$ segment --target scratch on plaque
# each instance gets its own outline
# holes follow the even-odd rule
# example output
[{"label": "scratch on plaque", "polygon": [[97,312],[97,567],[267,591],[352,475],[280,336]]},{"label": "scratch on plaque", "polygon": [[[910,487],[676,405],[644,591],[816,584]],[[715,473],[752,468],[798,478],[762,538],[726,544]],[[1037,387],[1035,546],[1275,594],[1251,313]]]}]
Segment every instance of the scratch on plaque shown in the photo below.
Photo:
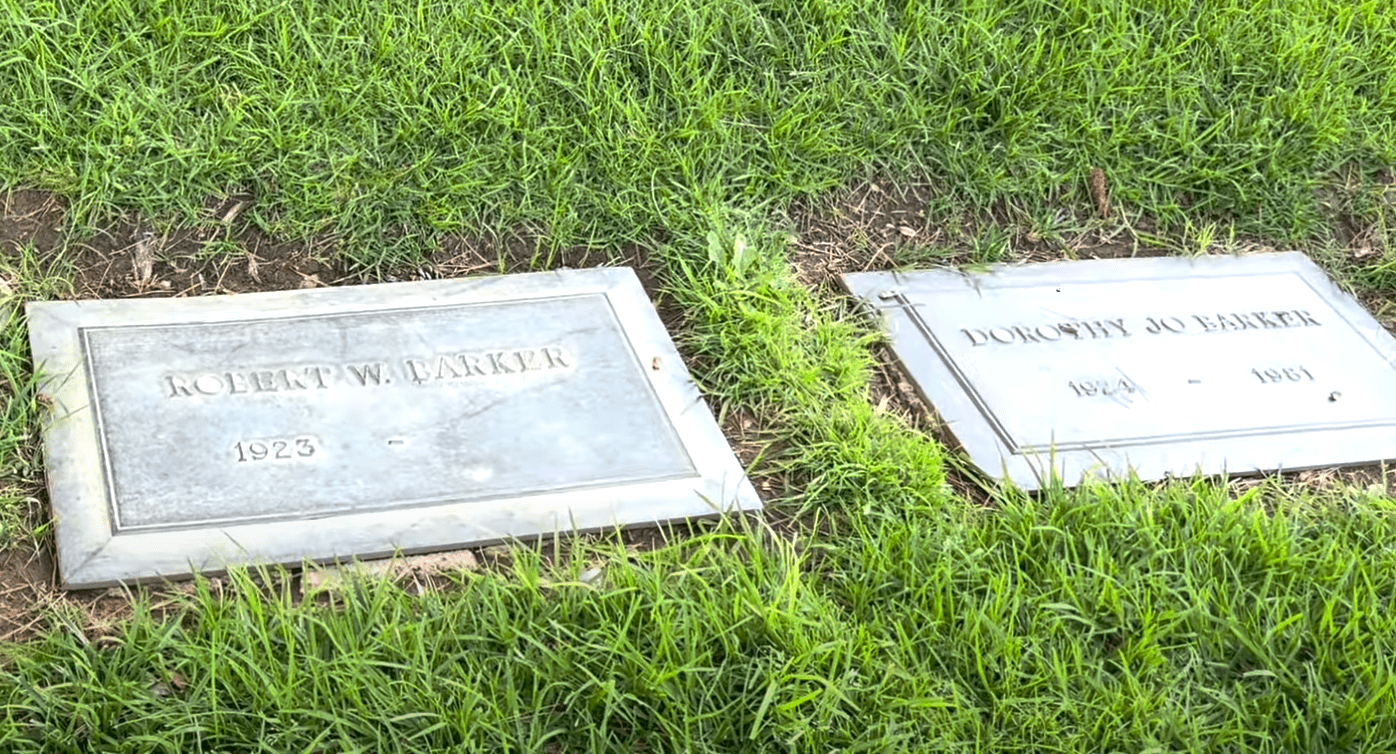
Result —
[{"label": "scratch on plaque", "polygon": [[[1131,378],[1120,368],[1116,366],[1116,370],[1127,383],[1135,388],[1141,398],[1148,402],[1149,396],[1146,390],[1136,381]],[[1131,405],[1134,402],[1121,393],[1116,393],[1115,396],[1117,401],[1121,402],[1121,404],[1127,406]]]}]

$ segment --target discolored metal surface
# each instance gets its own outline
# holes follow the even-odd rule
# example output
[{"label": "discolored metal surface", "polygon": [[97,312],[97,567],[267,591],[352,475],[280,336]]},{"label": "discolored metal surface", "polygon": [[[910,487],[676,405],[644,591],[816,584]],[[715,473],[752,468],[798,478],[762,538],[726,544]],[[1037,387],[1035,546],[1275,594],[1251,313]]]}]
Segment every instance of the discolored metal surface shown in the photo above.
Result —
[{"label": "discolored metal surface", "polygon": [[50,488],[58,522],[60,572],[69,587],[143,579],[252,562],[288,563],[445,548],[520,536],[677,519],[760,505],[631,270],[600,269],[502,277],[176,300],[44,302],[29,305],[31,342],[55,409],[46,433]]}]

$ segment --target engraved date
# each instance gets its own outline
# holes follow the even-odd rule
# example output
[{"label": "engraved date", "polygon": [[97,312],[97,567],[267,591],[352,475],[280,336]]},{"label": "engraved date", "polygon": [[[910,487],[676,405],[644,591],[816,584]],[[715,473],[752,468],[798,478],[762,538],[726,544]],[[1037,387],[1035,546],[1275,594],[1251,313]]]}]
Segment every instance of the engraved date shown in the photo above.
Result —
[{"label": "engraved date", "polygon": [[263,440],[241,441],[234,445],[238,463],[267,461],[304,459],[314,456],[318,451],[318,440],[310,436],[290,438],[278,438]]},{"label": "engraved date", "polygon": [[1296,382],[1315,381],[1313,375],[1302,365],[1263,369],[1254,368],[1249,372],[1264,384],[1275,384],[1289,382]]},{"label": "engraved date", "polygon": [[1075,393],[1076,397],[1093,397],[1135,393],[1139,389],[1127,378],[1110,378],[1108,379],[1081,380],[1069,381],[1068,385]]}]

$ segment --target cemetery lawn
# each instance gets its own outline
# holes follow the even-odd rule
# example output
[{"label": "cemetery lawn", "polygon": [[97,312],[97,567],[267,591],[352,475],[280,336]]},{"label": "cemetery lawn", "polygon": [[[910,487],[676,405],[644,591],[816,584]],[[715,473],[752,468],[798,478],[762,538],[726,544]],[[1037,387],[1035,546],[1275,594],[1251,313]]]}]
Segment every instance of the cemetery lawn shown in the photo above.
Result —
[{"label": "cemetery lawn", "polygon": [[[843,270],[1112,256],[1306,250],[1392,329],[1396,320],[1396,22],[1387,2],[1352,0],[1082,0],[745,2],[330,0],[0,2],[0,635],[0,752],[237,752],[608,751],[1379,752],[1396,750],[1396,497],[1385,467],[1257,479],[1099,485],[1029,497],[982,484],[890,368],[874,329],[831,282]],[[37,434],[42,405],[28,355],[21,303],[55,297],[196,295],[624,262],[639,267],[698,383],[769,506],[765,515],[656,534],[566,539],[473,553],[477,565],[429,584],[357,580],[303,597],[306,579],[283,571],[241,572],[166,588],[61,595],[50,586],[52,542]]]}]

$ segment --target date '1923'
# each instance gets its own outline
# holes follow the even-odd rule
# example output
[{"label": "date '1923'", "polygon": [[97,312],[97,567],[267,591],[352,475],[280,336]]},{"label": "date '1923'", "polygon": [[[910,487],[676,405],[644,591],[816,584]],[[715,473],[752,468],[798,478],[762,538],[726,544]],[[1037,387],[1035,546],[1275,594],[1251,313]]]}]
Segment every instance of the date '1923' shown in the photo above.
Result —
[{"label": "date '1923'", "polygon": [[263,461],[304,459],[315,455],[318,450],[318,443],[315,437],[301,437],[238,442],[234,447],[238,463]]}]

